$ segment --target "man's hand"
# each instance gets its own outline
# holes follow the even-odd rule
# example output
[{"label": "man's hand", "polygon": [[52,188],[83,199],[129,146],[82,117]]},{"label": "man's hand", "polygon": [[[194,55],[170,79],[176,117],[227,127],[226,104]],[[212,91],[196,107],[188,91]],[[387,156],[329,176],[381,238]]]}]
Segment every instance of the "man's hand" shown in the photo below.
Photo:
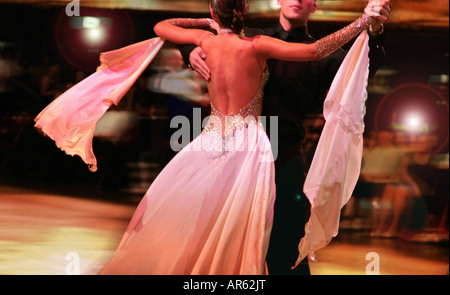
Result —
[{"label": "man's hand", "polygon": [[207,81],[211,80],[210,70],[205,61],[206,58],[206,54],[201,47],[196,47],[190,54],[189,59],[191,67],[196,72]]},{"label": "man's hand", "polygon": [[391,11],[390,6],[390,0],[372,0],[374,1],[370,1],[365,10],[365,13],[377,21],[371,26],[371,31],[375,34],[382,32],[383,29],[383,25],[387,20],[389,16]]}]

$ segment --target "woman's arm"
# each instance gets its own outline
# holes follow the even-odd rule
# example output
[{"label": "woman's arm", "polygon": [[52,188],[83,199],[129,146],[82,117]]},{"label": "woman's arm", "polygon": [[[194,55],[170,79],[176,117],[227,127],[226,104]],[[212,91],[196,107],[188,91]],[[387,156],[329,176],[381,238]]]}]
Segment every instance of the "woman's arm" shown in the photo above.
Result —
[{"label": "woman's arm", "polygon": [[291,43],[265,36],[259,36],[254,38],[253,43],[255,50],[261,54],[265,59],[275,59],[287,61],[310,61],[319,60],[329,55],[344,45],[360,33],[368,28],[374,22],[373,18],[364,14],[354,22],[340,30],[321,39],[311,44]]},{"label": "woman's arm", "polygon": [[162,39],[181,45],[186,44],[194,44],[200,46],[202,41],[209,36],[213,36],[213,33],[202,29],[203,28],[215,28],[215,22],[210,19],[204,19],[175,18],[173,19],[165,20],[160,22],[155,25],[154,30],[157,35]]},{"label": "woman's arm", "polygon": [[275,59],[285,61],[309,61],[318,60],[319,58],[318,52],[314,45],[315,44],[291,43],[271,37],[267,36],[255,36],[252,42],[256,52],[264,58],[265,60],[270,59]]}]

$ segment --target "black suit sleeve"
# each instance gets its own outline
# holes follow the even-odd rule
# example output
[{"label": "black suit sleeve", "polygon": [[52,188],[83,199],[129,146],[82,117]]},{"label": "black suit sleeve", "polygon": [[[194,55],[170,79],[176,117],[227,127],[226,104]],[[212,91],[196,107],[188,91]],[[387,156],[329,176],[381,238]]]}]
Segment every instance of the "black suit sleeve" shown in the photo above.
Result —
[{"label": "black suit sleeve", "polygon": [[369,40],[369,49],[370,47],[369,56],[370,61],[369,70],[369,77],[373,77],[379,68],[383,61],[386,56],[385,47],[384,49],[383,35],[382,35],[374,37],[375,36],[371,36]]},{"label": "black suit sleeve", "polygon": [[189,58],[190,54],[196,47],[195,45],[181,45],[178,47],[180,51],[184,62],[186,66],[190,67],[190,62]]},{"label": "black suit sleeve", "polygon": [[[331,55],[323,60],[322,61],[322,75],[321,77],[326,89],[330,86],[336,74],[348,51],[340,49],[335,52]],[[383,41],[383,36],[382,35],[374,37],[370,35],[369,44],[369,57],[370,61],[369,72],[369,77],[374,76],[376,72],[379,68],[383,61],[386,56]]]}]

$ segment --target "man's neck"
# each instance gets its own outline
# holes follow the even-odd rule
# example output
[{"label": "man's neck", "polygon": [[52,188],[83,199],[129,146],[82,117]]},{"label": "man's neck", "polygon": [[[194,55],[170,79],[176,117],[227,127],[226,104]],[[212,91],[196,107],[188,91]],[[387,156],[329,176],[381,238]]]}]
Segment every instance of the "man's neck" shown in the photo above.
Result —
[{"label": "man's neck", "polygon": [[307,21],[303,20],[291,20],[287,19],[282,16],[280,16],[279,22],[285,31],[289,31],[294,30],[301,27],[307,27]]}]

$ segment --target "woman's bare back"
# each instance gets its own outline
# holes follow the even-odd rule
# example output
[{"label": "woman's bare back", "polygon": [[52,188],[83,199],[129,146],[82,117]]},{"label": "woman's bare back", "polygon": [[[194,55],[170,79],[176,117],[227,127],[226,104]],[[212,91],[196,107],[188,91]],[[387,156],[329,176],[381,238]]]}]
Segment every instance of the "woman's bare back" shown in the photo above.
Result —
[{"label": "woman's bare back", "polygon": [[211,79],[208,84],[208,88],[210,96],[211,102],[220,112],[226,115],[235,113],[248,104],[257,94],[261,86],[263,73],[265,66],[265,62],[258,57],[252,45],[252,39],[244,37],[240,38],[236,35],[223,33],[216,36],[212,36],[205,39],[202,44],[202,48],[206,52],[207,56],[206,62],[210,68],[211,72]]}]

